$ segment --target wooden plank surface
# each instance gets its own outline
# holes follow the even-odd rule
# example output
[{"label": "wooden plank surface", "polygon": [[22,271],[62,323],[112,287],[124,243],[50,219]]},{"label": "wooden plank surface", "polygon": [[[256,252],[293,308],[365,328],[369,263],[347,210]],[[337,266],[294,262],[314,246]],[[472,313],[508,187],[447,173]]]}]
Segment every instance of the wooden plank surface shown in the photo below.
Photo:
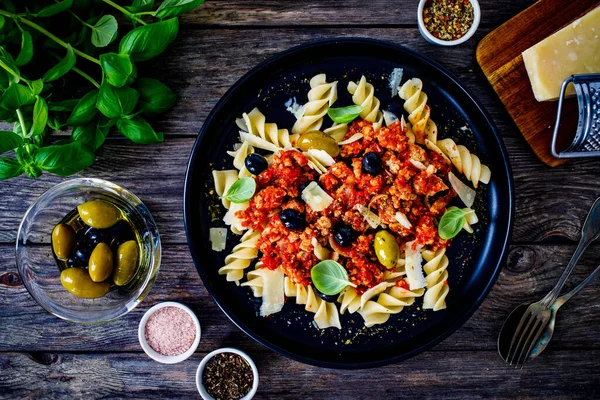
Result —
[{"label": "wooden plank surface", "polygon": [[[599,0],[582,0],[567,2],[560,0],[540,0],[532,6],[505,23],[482,39],[477,48],[477,59],[484,73],[529,144],[540,159],[548,165],[555,166],[566,163],[567,159],[558,159],[551,154],[550,147],[556,117],[557,103],[551,101],[539,102],[535,99],[521,53],[563,27],[600,5]],[[577,100],[566,101],[561,114],[562,118],[557,149],[560,151],[568,146],[573,138],[578,116]]]},{"label": "wooden plank surface", "polygon": [[[117,321],[95,327],[67,323],[45,312],[30,297],[17,276],[13,250],[16,231],[21,216],[40,193],[66,178],[46,175],[36,180],[21,178],[0,182],[0,394],[0,398],[53,399],[196,398],[194,379],[196,367],[206,353],[222,346],[236,346],[251,353],[261,373],[258,399],[288,399],[453,398],[593,399],[599,397],[600,313],[597,282],[561,309],[555,335],[546,352],[527,369],[518,372],[506,367],[495,351],[496,335],[509,311],[516,305],[539,298],[552,287],[569,258],[588,207],[600,193],[598,161],[582,160],[552,170],[539,162],[528,147],[474,60],[477,42],[503,22],[532,4],[535,0],[495,0],[482,3],[482,24],[474,39],[456,48],[440,48],[424,42],[415,26],[416,1],[374,0],[370,2],[307,0],[303,2],[230,0],[213,0],[182,19],[180,35],[167,52],[150,66],[140,68],[142,74],[164,78],[182,100],[157,123],[167,136],[165,144],[139,147],[119,138],[110,139],[98,154],[95,165],[79,175],[110,179],[132,190],[145,201],[157,221],[163,242],[163,262],[156,284],[141,306]],[[338,36],[372,37],[404,45],[435,59],[457,75],[486,107],[502,134],[512,163],[516,189],[516,221],[507,265],[483,305],[460,330],[430,351],[397,365],[364,371],[336,371],[307,366],[282,357],[257,344],[235,327],[212,301],[198,277],[187,248],[182,219],[182,201],[185,166],[197,132],[218,99],[239,77],[268,56],[309,40]],[[142,353],[137,340],[137,325],[144,311],[155,304],[169,299],[190,305],[199,317],[204,331],[198,352],[184,363],[167,366],[152,361]],[[600,243],[589,250],[573,274],[569,286],[584,278],[599,262]]]}]

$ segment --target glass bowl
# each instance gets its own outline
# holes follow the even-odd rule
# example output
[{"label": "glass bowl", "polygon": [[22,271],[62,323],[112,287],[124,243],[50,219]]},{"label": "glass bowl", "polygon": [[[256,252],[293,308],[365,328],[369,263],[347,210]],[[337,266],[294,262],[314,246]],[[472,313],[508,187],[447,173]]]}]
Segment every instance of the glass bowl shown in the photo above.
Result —
[{"label": "glass bowl", "polygon": [[[120,186],[105,180],[89,178],[79,178],[60,183],[42,194],[24,215],[18,231],[16,245],[16,260],[18,271],[29,293],[45,310],[65,320],[80,323],[99,323],[113,320],[127,313],[140,303],[149,292],[156,278],[159,269],[161,257],[161,243],[156,225],[148,209],[137,196]],[[139,229],[140,252],[139,269],[133,280],[126,285],[112,290],[105,296],[93,299],[79,298],[68,292],[62,285],[60,279],[60,271],[52,253],[51,234],[53,229],[63,218],[80,204],[95,199],[110,201],[126,213],[132,224]]]}]

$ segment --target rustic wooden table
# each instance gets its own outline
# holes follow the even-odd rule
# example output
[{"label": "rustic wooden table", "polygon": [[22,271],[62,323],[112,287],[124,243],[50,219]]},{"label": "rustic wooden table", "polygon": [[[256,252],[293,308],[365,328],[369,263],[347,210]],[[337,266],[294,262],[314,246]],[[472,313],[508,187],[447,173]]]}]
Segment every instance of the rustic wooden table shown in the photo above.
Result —
[{"label": "rustic wooden table", "polygon": [[[46,175],[36,180],[21,178],[0,182],[0,398],[165,398],[198,397],[194,381],[197,365],[206,353],[222,346],[234,346],[249,352],[261,370],[258,398],[298,399],[303,398],[457,398],[599,398],[600,316],[599,283],[592,285],[561,310],[554,338],[544,354],[520,372],[507,367],[496,352],[496,336],[507,314],[519,303],[538,299],[553,286],[574,249],[586,211],[599,194],[600,163],[596,160],[578,161],[553,169],[537,161],[475,63],[475,46],[484,35],[534,2],[530,0],[482,0],[482,23],[474,38],[457,48],[440,48],[426,43],[416,29],[416,0],[276,1],[212,0],[182,19],[181,33],[168,52],[153,64],[149,73],[163,77],[181,98],[178,105],[159,123],[167,136],[163,145],[138,146],[119,138],[110,138],[99,152],[95,164],[80,175],[107,179],[128,187],[145,201],[157,221],[163,242],[163,263],[152,292],[136,310],[114,322],[97,326],[83,326],[65,322],[44,311],[29,295],[17,275],[13,250],[19,219],[37,196],[64,178]],[[347,371],[315,368],[282,357],[254,342],[231,323],[210,298],[197,275],[186,244],[182,211],[183,186],[187,160],[199,128],[221,95],[250,68],[271,55],[312,39],[339,36],[354,36],[376,38],[401,44],[435,59],[460,77],[492,115],[509,153],[516,185],[516,218],[508,262],[486,300],[469,321],[452,336],[429,351],[404,362],[376,369]],[[146,310],[158,302],[173,300],[188,304],[200,317],[203,333],[198,352],[184,363],[163,366],[144,355],[137,341],[137,323]],[[600,244],[589,249],[567,286],[586,277],[600,260]]]}]

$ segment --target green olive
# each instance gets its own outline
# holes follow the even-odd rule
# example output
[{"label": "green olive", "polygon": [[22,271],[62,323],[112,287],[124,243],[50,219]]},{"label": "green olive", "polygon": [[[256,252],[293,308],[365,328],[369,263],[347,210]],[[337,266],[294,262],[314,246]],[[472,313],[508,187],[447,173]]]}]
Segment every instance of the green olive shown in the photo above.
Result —
[{"label": "green olive", "polygon": [[94,228],[102,229],[109,228],[116,224],[121,219],[121,214],[118,208],[109,202],[101,200],[93,200],[82,204],[77,207],[80,216],[87,225]]},{"label": "green olive", "polygon": [[324,133],[320,131],[314,130],[316,131],[310,131],[303,134],[298,138],[297,143],[297,147],[304,151],[311,149],[315,149],[322,150],[326,151],[330,156],[335,157],[339,155],[340,149],[336,141],[332,138]]},{"label": "green olive", "polygon": [[52,245],[54,253],[57,258],[64,260],[68,259],[70,257],[76,241],[76,236],[75,232],[71,226],[61,223],[56,225],[52,232]]},{"label": "green olive", "polygon": [[378,232],[375,236],[374,242],[374,246],[375,252],[380,263],[389,269],[394,268],[397,264],[400,254],[400,250],[394,236],[387,231],[383,230]]},{"label": "green olive", "polygon": [[138,244],[134,239],[121,244],[118,248],[116,267],[113,272],[112,278],[116,286],[122,286],[128,283],[134,275],[137,268],[139,256]]},{"label": "green olive", "polygon": [[93,282],[102,282],[112,275],[114,264],[112,250],[106,243],[99,243],[92,252],[89,259],[89,274]]},{"label": "green olive", "polygon": [[108,283],[97,283],[92,281],[89,274],[85,269],[79,268],[69,268],[62,271],[61,276],[61,282],[64,288],[77,297],[86,298],[98,298],[107,294],[110,287]]}]

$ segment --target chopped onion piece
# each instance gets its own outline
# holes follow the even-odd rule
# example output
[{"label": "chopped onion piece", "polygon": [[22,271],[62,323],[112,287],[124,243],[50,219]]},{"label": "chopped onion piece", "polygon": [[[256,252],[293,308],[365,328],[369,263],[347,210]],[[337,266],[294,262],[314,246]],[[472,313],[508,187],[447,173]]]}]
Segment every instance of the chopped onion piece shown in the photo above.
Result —
[{"label": "chopped onion piece", "polygon": [[409,285],[411,290],[419,289],[425,287],[426,287],[426,281],[423,273],[422,264],[423,259],[421,253],[423,245],[416,245],[413,250],[414,241],[411,242],[407,242],[405,246],[405,268]]},{"label": "chopped onion piece", "polygon": [[275,270],[270,270],[267,268],[262,268],[261,270],[263,281],[263,291],[262,304],[260,308],[260,316],[267,316],[279,312],[283,308],[285,296],[284,295],[284,274],[280,266]]},{"label": "chopped onion piece", "polygon": [[312,181],[302,192],[301,196],[304,202],[317,212],[325,210],[333,201],[333,198],[319,186],[316,182]]},{"label": "chopped onion piece", "polygon": [[399,120],[399,118],[393,113],[389,111],[384,110],[383,113],[383,115],[386,126],[389,126]]},{"label": "chopped onion piece", "polygon": [[212,246],[212,250],[217,251],[222,251],[226,248],[227,232],[228,230],[225,228],[210,228],[209,238]]},{"label": "chopped onion piece", "polygon": [[412,225],[404,213],[400,212],[396,212],[395,217],[395,218],[403,227],[407,229],[411,229],[412,227]]},{"label": "chopped onion piece", "polygon": [[476,193],[473,189],[466,185],[451,172],[450,172],[448,176],[453,189],[455,190],[459,197],[467,207],[471,208],[475,200]]},{"label": "chopped onion piece", "polygon": [[417,160],[412,159],[408,160],[410,161],[412,165],[421,170],[426,170],[427,167],[421,162]]},{"label": "chopped onion piece", "polygon": [[372,212],[369,208],[365,207],[359,204],[355,207],[357,210],[370,226],[374,229],[378,227],[381,223],[381,220],[379,216]]},{"label": "chopped onion piece", "polygon": [[349,144],[361,139],[363,136],[363,134],[361,133],[356,133],[347,139],[339,142],[338,145],[344,145]]},{"label": "chopped onion piece", "polygon": [[398,94],[398,90],[403,76],[403,68],[394,68],[392,72],[389,77],[389,86],[391,90],[392,98],[394,97]]}]

